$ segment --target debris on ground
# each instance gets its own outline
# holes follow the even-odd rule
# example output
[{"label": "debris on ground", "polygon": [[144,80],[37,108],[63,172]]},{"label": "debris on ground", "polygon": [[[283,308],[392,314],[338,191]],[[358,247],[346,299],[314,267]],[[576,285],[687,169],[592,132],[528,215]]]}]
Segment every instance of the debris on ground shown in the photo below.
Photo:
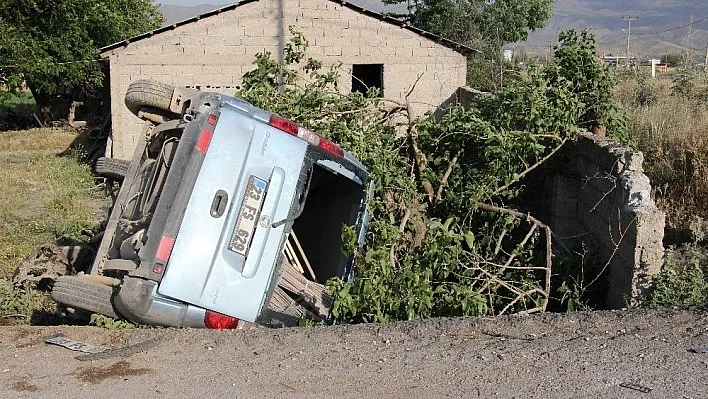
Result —
[{"label": "debris on ground", "polygon": [[630,382],[624,382],[620,384],[620,387],[626,388],[638,391],[644,393],[648,393],[652,391],[652,389],[648,387],[636,383]]},{"label": "debris on ground", "polygon": [[71,339],[61,333],[57,333],[46,338],[45,342],[49,344],[61,346],[74,351],[84,352],[86,354],[77,356],[74,358],[80,361],[90,361],[103,360],[130,355],[146,351],[158,345],[159,339],[155,338],[135,344],[113,349]]},{"label": "debris on ground", "polygon": [[109,348],[97,346],[92,344],[79,341],[73,340],[60,333],[57,333],[46,338],[45,342],[49,344],[61,346],[74,351],[78,351],[91,354],[101,353],[109,349]]},{"label": "debris on ground", "polygon": [[14,286],[19,287],[25,286],[28,283],[34,283],[39,288],[49,288],[59,276],[76,274],[80,271],[85,270],[92,261],[95,255],[95,251],[90,247],[85,245],[67,246],[44,245],[24,259],[18,268],[14,272],[12,280]]},{"label": "debris on ground", "polygon": [[96,353],[91,353],[84,355],[79,355],[74,358],[80,361],[93,361],[111,359],[111,358],[127,356],[146,351],[158,345],[160,341],[159,338],[155,338],[143,342],[114,349],[108,349],[104,351]]}]

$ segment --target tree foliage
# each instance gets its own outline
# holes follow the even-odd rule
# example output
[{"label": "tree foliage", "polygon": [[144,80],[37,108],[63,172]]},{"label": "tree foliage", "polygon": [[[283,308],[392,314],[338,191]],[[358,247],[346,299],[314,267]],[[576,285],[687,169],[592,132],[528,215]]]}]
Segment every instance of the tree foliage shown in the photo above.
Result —
[{"label": "tree foliage", "polygon": [[24,81],[32,91],[39,105],[60,91],[80,88],[86,85],[100,86],[102,82],[101,65],[97,62],[98,48],[153,29],[161,25],[162,17],[156,5],[150,0],[3,0],[0,4],[0,71],[7,77],[10,87],[19,87]]},{"label": "tree foliage", "polygon": [[[575,50],[591,44],[587,35],[568,34],[559,47],[554,65],[531,71],[499,91],[473,101],[469,106],[453,106],[437,121],[429,117],[411,118],[406,102],[377,98],[378,92],[342,94],[336,88],[338,68],[325,69],[318,61],[305,57],[306,39],[293,31],[293,39],[285,49],[285,65],[278,64],[269,53],[258,54],[255,69],[244,76],[243,85],[237,95],[309,127],[341,145],[366,164],[376,185],[375,196],[368,205],[371,215],[364,254],[355,251],[355,233],[347,228],[343,232],[346,251],[356,257],[358,273],[353,285],[336,279],[328,282],[335,299],[333,314],[346,322],[380,322],[441,316],[480,315],[543,310],[553,295],[549,283],[550,274],[548,230],[532,218],[509,209],[523,204],[517,200],[524,191],[523,177],[532,166],[549,158],[565,141],[574,139],[577,128],[588,118],[606,118],[606,108],[598,108],[593,100],[607,95],[585,91],[612,91],[612,85],[592,85],[587,82],[597,77],[594,53]],[[563,71],[561,65],[578,67]],[[402,118],[410,123],[397,124]]]},{"label": "tree foliage", "polygon": [[[552,14],[554,0],[414,0],[411,5],[410,13],[406,17],[416,26],[455,41],[466,44],[479,45],[479,41],[499,45],[526,39],[529,32],[543,27]],[[411,3],[407,0],[384,0],[385,4]]]},{"label": "tree foliage", "polygon": [[498,75],[499,65],[503,63],[500,52],[503,45],[527,39],[529,32],[543,28],[552,14],[555,0],[383,0],[387,4],[409,3],[409,14],[402,16],[415,26],[454,41],[467,45],[480,51],[482,53],[470,56],[470,66],[468,70],[468,83],[484,89],[489,89],[499,84],[501,79]]}]

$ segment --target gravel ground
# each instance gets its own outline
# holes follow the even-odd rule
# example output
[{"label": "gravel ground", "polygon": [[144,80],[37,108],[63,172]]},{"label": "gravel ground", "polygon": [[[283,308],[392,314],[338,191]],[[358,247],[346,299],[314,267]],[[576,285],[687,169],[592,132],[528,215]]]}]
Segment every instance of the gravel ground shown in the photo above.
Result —
[{"label": "gravel ground", "polygon": [[[107,330],[94,327],[0,327],[0,398],[43,397],[68,398],[219,397],[242,398],[264,397],[309,398],[329,397],[344,398],[380,397],[393,398],[425,397],[576,398],[708,398],[708,356],[690,350],[708,347],[708,307],[671,310],[642,310],[485,318],[461,318],[387,324],[241,331],[218,331],[178,329]],[[60,332],[75,340],[116,348],[157,339],[157,345],[137,354],[92,361],[80,361],[75,358],[81,353],[44,343],[44,337]]]}]

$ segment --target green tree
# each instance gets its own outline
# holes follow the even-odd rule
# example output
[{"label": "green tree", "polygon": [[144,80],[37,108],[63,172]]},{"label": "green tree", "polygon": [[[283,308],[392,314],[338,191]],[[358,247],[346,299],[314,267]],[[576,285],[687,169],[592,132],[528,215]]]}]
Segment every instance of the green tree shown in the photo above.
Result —
[{"label": "green tree", "polygon": [[682,65],[685,63],[686,55],[681,53],[671,53],[664,55],[662,58],[662,62],[668,66],[669,67],[677,67]]},{"label": "green tree", "polygon": [[51,100],[61,93],[73,93],[88,88],[101,86],[103,74],[101,65],[98,61],[98,48],[159,27],[162,22],[162,17],[157,6],[150,0],[3,0],[0,5],[0,73],[5,75],[11,88],[17,88],[26,83],[45,117],[49,117]]},{"label": "green tree", "polygon": [[555,0],[382,0],[387,4],[409,3],[409,11],[408,15],[401,16],[417,27],[479,50],[480,54],[471,57],[468,72],[468,83],[488,90],[499,82],[499,76],[495,76],[502,61],[500,51],[504,44],[525,40],[530,32],[544,27],[547,21],[552,15]]}]

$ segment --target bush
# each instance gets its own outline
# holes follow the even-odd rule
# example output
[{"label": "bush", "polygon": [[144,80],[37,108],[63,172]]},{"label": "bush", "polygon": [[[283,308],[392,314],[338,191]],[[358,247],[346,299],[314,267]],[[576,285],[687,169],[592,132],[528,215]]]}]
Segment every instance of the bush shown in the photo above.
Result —
[{"label": "bush", "polygon": [[667,54],[662,57],[662,63],[666,64],[669,67],[677,67],[685,63],[686,56],[685,54],[677,53],[669,53],[671,54]]},{"label": "bush", "polygon": [[677,247],[671,247],[666,251],[664,267],[656,282],[650,302],[653,307],[670,307],[708,303],[708,252],[700,245],[705,239],[704,221],[697,217],[692,224],[693,240],[689,243],[682,244]]},{"label": "bush", "polygon": [[638,74],[637,85],[634,92],[633,98],[633,102],[635,106],[643,107],[652,106],[657,104],[659,100],[659,92],[656,86],[651,82],[647,78],[645,74]]},{"label": "bush", "polygon": [[673,78],[672,94],[675,96],[690,99],[694,98],[696,94],[696,86],[695,82],[696,78],[696,72],[691,68],[687,66],[681,66]]}]

